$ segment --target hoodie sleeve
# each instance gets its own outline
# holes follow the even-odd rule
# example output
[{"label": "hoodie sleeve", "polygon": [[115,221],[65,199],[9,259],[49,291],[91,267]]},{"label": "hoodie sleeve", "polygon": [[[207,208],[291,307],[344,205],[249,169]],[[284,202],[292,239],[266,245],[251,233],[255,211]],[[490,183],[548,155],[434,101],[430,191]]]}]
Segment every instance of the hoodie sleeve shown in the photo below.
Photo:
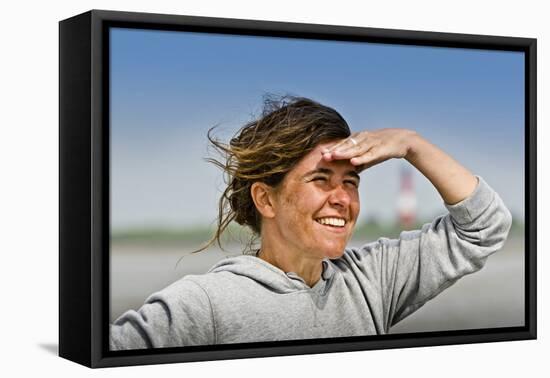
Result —
[{"label": "hoodie sleeve", "polygon": [[488,256],[503,247],[512,222],[511,214],[500,198],[481,177],[478,177],[478,185],[469,197],[454,205],[445,205],[449,213],[439,217],[419,230],[402,232],[399,238],[394,240],[383,238],[353,251],[354,259],[369,282],[373,282],[381,296],[382,315],[381,325],[386,333],[390,327],[409,315],[465,275],[477,271],[483,267]]},{"label": "hoodie sleeve", "polygon": [[178,281],[159,292],[153,294],[146,299],[145,303],[138,311],[130,310],[121,315],[110,327],[110,350],[137,349],[215,344],[215,332],[211,306],[208,295],[200,285],[187,277]]}]

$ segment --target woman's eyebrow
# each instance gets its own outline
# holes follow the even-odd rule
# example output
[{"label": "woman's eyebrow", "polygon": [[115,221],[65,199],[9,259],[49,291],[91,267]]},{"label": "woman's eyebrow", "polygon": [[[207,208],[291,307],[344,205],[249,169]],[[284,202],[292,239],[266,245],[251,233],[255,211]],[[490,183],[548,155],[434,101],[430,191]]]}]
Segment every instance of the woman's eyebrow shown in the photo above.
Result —
[{"label": "woman's eyebrow", "polygon": [[317,168],[315,169],[310,171],[304,174],[302,177],[304,177],[304,178],[315,174],[319,174],[320,173],[329,175],[334,173],[331,169],[325,168]]},{"label": "woman's eyebrow", "polygon": [[[305,178],[312,175],[317,174],[325,174],[329,175],[334,174],[334,171],[328,168],[316,168],[316,169],[309,171],[301,177]],[[360,181],[360,177],[358,173],[356,171],[350,170],[345,173],[346,176],[351,176],[355,178],[359,181]]]}]

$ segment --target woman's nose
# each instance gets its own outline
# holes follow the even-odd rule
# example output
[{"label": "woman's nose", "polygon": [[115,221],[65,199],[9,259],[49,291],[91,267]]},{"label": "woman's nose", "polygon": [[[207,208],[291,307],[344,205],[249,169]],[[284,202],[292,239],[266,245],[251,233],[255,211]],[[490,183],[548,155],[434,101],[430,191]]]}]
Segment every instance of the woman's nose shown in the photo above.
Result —
[{"label": "woman's nose", "polygon": [[331,194],[329,199],[329,203],[332,205],[339,205],[345,207],[346,207],[350,204],[351,200],[351,198],[348,192],[341,185],[337,185],[333,190]]}]

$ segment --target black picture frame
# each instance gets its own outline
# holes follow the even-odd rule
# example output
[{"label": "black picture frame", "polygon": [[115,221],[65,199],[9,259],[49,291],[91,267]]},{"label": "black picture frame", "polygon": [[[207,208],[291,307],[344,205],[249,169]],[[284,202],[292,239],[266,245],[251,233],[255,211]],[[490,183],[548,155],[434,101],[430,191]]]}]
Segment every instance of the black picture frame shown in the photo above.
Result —
[{"label": "black picture frame", "polygon": [[[92,368],[118,366],[320,353],[534,339],[537,333],[536,298],[536,39],[494,36],[379,29],[373,28],[274,22],[233,19],[93,10],[59,22],[59,186],[59,356]],[[328,339],[314,342],[306,340],[155,349],[112,352],[108,350],[109,236],[109,62],[108,57],[109,47],[108,28],[120,27],[262,36],[278,36],[330,40],[360,41],[393,44],[515,51],[525,54],[525,242],[525,326],[518,327]]]}]

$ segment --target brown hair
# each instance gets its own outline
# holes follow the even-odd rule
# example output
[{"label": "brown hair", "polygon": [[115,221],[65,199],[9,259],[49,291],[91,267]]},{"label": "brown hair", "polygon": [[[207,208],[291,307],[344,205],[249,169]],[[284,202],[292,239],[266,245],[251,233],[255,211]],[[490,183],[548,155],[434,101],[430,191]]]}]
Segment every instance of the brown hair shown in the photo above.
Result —
[{"label": "brown hair", "polygon": [[351,134],[349,127],[343,117],[335,110],[305,97],[264,95],[262,116],[248,123],[239,129],[228,145],[213,138],[211,134],[215,127],[209,129],[207,136],[210,142],[223,158],[221,161],[211,158],[205,159],[224,170],[226,187],[219,201],[218,210],[217,229],[211,239],[195,253],[204,250],[216,241],[222,250],[220,236],[232,221],[244,226],[248,226],[253,233],[248,245],[249,249],[261,232],[261,217],[255,206],[250,193],[250,189],[253,183],[259,181],[276,188],[281,183],[285,176],[299,161],[319,144],[327,141],[346,138]]}]

